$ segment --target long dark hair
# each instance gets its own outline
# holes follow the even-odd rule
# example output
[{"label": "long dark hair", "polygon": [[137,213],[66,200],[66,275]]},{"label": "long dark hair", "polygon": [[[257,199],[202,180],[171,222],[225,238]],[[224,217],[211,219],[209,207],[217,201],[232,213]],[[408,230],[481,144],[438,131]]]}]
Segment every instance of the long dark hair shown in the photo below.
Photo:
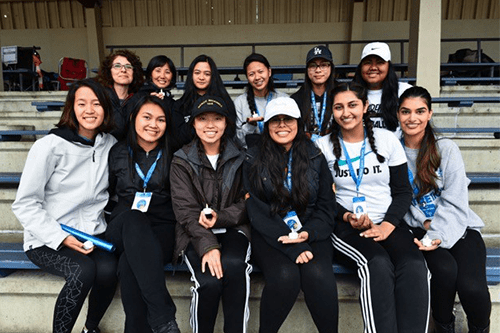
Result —
[{"label": "long dark hair", "polygon": [[[367,90],[362,86],[354,82],[344,83],[337,85],[330,93],[332,103],[336,95],[343,92],[352,91],[357,98],[361,100],[364,106],[366,106],[368,102],[367,95]],[[338,162],[342,153],[342,148],[339,139],[339,135],[341,132],[341,126],[334,120],[332,127],[332,131],[330,137],[330,139],[333,145],[333,151],[336,158],[334,169],[339,172]],[[372,150],[377,156],[377,160],[381,163],[385,161],[384,157],[378,153],[373,132],[373,124],[368,113],[363,114],[363,120],[364,126],[369,143]]]},{"label": "long dark hair", "polygon": [[108,96],[103,86],[93,79],[84,79],[72,83],[66,97],[65,105],[59,121],[55,126],[59,128],[66,127],[74,131],[78,131],[79,124],[75,114],[74,107],[77,90],[83,87],[88,87],[94,92],[100,103],[104,111],[104,119],[102,124],[98,128],[98,132],[109,133],[114,128],[112,114],[112,105]]},{"label": "long dark hair", "polygon": [[129,168],[132,178],[135,173],[135,163],[138,162],[137,157],[140,150],[142,150],[137,141],[137,134],[135,126],[137,115],[142,107],[147,104],[153,104],[159,106],[164,113],[166,122],[166,129],[164,134],[158,141],[158,147],[163,150],[163,157],[160,159],[158,167],[161,172],[162,184],[168,175],[168,169],[165,167],[171,159],[171,149],[170,138],[172,134],[172,123],[170,113],[165,110],[161,99],[152,95],[142,95],[134,105],[133,110],[130,116],[130,121],[127,136],[127,143],[131,150],[132,154],[129,154]]},{"label": "long dark hair", "polygon": [[[311,131],[311,124],[310,122],[312,110],[311,101],[311,93],[313,84],[308,74],[308,68],[306,63],[305,74],[305,78],[303,86],[300,88],[299,93],[301,96],[302,101],[299,107],[301,111],[301,117],[304,121],[308,132]],[[327,134],[332,117],[332,101],[328,97],[328,92],[333,89],[336,83],[335,76],[335,67],[333,62],[330,62],[331,66],[331,73],[329,77],[325,83],[325,92],[327,95],[327,104],[323,121],[322,126],[320,130],[320,134],[323,135]]]},{"label": "long dark hair", "polygon": [[175,86],[177,77],[177,71],[175,66],[172,60],[168,57],[164,55],[157,55],[150,60],[146,69],[145,75],[147,81],[152,83],[152,78],[151,76],[154,69],[158,67],[162,67],[166,64],[168,65],[170,70],[172,74],[172,79],[166,89],[171,89]]},{"label": "long dark hair", "polygon": [[[257,53],[251,53],[244,61],[243,67],[246,75],[247,75],[247,69],[250,63],[255,62],[260,62],[270,70],[272,69],[266,57],[261,54]],[[246,86],[247,100],[250,109],[252,113],[256,112],[255,96],[254,93],[253,88],[249,82]],[[268,93],[275,92],[274,80],[273,80],[272,75],[269,79],[267,87]]]},{"label": "long dark hair", "polygon": [[[389,130],[394,132],[398,126],[397,112],[398,108],[398,98],[399,84],[397,75],[391,62],[388,60],[389,66],[387,75],[382,84],[382,94],[380,108],[381,114],[386,126]],[[368,85],[361,75],[361,68],[362,60],[356,68],[355,75],[353,80],[367,89],[368,89]]]},{"label": "long dark hair", "polygon": [[131,83],[128,87],[128,93],[136,93],[140,89],[144,82],[144,76],[143,72],[142,63],[139,57],[133,52],[129,50],[116,50],[105,58],[100,67],[98,77],[99,82],[105,86],[112,87],[114,83],[111,72],[111,69],[114,59],[119,56],[125,57],[129,61],[133,68],[133,79]]},{"label": "long dark hair", "polygon": [[[258,197],[265,200],[270,200],[271,210],[273,215],[277,214],[283,217],[290,207],[300,215],[305,212],[309,199],[309,183],[307,177],[307,171],[309,167],[309,162],[308,145],[313,145],[307,137],[304,130],[304,123],[300,117],[297,121],[298,130],[292,144],[292,189],[291,194],[284,185],[285,176],[284,171],[288,161],[288,155],[284,147],[276,143],[271,137],[269,133],[269,122],[265,123],[260,145],[260,149],[255,161],[250,169],[250,179]],[[263,173],[267,173],[272,185],[272,194],[266,198],[265,190],[261,181]]]},{"label": "long dark hair", "polygon": [[212,58],[203,54],[196,57],[189,66],[185,83],[185,90],[180,100],[182,116],[187,116],[191,115],[191,111],[195,101],[198,99],[197,89],[194,84],[193,77],[194,67],[200,62],[208,62],[211,69],[211,74],[210,83],[206,90],[205,94],[220,97],[225,101],[231,119],[234,123],[236,116],[234,104],[223,84],[223,82],[219,73],[216,65]]},{"label": "long dark hair", "polygon": [[[416,161],[417,173],[414,180],[420,189],[417,199],[419,199],[425,194],[433,190],[437,191],[438,189],[437,182],[438,176],[436,172],[441,163],[441,157],[438,150],[435,130],[429,121],[426,126],[423,138],[422,139]],[[425,88],[418,86],[414,86],[409,88],[403,93],[399,99],[399,106],[408,98],[422,98],[427,106],[429,111],[432,110],[431,105],[432,102],[430,93]]]}]

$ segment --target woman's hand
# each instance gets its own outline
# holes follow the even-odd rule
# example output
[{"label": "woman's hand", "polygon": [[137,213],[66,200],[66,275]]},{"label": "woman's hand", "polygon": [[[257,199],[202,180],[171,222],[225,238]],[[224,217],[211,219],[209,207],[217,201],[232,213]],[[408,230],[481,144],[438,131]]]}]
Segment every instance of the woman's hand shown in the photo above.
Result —
[{"label": "woman's hand", "polygon": [[308,232],[304,231],[303,231],[299,233],[298,232],[298,237],[295,239],[290,239],[288,235],[282,236],[278,238],[278,242],[285,244],[301,243],[307,241],[308,239]]},{"label": "woman's hand", "polygon": [[70,235],[64,239],[64,240],[62,244],[67,247],[81,253],[86,255],[92,252],[94,248],[95,247],[89,248],[91,249],[85,250],[83,247],[83,243],[77,240],[74,236]]},{"label": "woman's hand", "polygon": [[298,256],[296,260],[296,264],[303,264],[307,263],[314,258],[312,252],[308,251],[304,251]]},{"label": "woman's hand", "polygon": [[213,227],[217,220],[218,215],[217,214],[213,209],[212,212],[212,219],[208,219],[204,213],[203,212],[202,210],[200,213],[199,220],[199,224],[203,226],[204,228],[209,229]]},{"label": "woman's hand", "polygon": [[432,245],[430,246],[424,246],[421,241],[416,238],[414,238],[414,243],[418,246],[419,250],[424,251],[432,251],[437,249],[441,243],[441,241],[440,239],[436,239],[432,240]]},{"label": "woman's hand", "polygon": [[165,95],[164,93],[151,92],[151,94],[149,95],[155,96],[163,100]]},{"label": "woman's hand", "polygon": [[349,223],[350,223],[353,228],[359,230],[363,230],[371,228],[372,227],[373,223],[370,219],[367,214],[364,214],[359,217],[361,218],[357,218],[355,214],[350,212],[348,212],[344,214],[344,220]]},{"label": "woman's hand", "polygon": [[220,259],[221,255],[219,250],[217,249],[213,249],[204,254],[202,258],[201,267],[202,273],[205,273],[205,265],[208,264],[209,269],[212,276],[216,276],[218,278],[216,279],[221,279],[223,275],[222,265]]},{"label": "woman's hand", "polygon": [[359,235],[362,237],[369,238],[373,238],[374,241],[382,241],[386,239],[392,232],[395,228],[395,226],[389,222],[383,221],[382,223],[378,225],[376,224],[372,224],[370,228]]}]

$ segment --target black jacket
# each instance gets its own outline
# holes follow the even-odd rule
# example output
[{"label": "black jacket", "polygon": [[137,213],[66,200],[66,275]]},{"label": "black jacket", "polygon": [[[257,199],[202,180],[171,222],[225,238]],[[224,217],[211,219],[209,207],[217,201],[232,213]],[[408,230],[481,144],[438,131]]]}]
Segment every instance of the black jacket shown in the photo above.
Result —
[{"label": "black jacket", "polygon": [[312,142],[308,145],[309,155],[309,167],[306,175],[309,182],[309,204],[305,211],[299,218],[303,226],[301,231],[307,231],[309,235],[308,242],[293,244],[283,244],[277,241],[280,236],[287,235],[291,231],[280,216],[271,214],[271,208],[269,203],[272,192],[272,184],[266,169],[261,172],[261,179],[265,193],[265,198],[258,197],[250,181],[250,168],[259,152],[259,147],[254,147],[248,150],[246,160],[244,164],[244,173],[243,177],[246,190],[250,193],[250,197],[246,201],[247,212],[252,228],[261,234],[268,243],[282,252],[295,262],[298,255],[305,251],[313,251],[308,243],[329,238],[333,231],[334,225],[334,219],[337,210],[335,196],[332,188],[333,180],[326,161],[320,150]]},{"label": "black jacket", "polygon": [[228,140],[225,148],[217,162],[217,167],[215,171],[204,153],[200,153],[198,147],[198,138],[175,153],[171,166],[171,179],[173,204],[178,223],[176,227],[176,246],[174,254],[174,262],[191,242],[200,258],[207,252],[220,246],[216,237],[211,230],[206,229],[198,223],[200,213],[207,203],[219,215],[213,228],[234,228],[242,232],[248,237],[250,236],[248,221],[245,212],[244,195],[241,176],[241,167],[244,160],[244,154],[237,147],[232,140]]},{"label": "black jacket", "polygon": [[114,124],[114,128],[110,133],[119,141],[125,138],[127,132],[130,115],[133,105],[135,102],[136,98],[134,94],[129,94],[125,100],[120,100],[117,95],[114,89],[110,87],[105,87],[107,93],[112,105],[113,110],[112,111],[113,120]]},{"label": "black jacket", "polygon": [[[122,141],[113,146],[109,154],[109,186],[110,197],[118,195],[118,203],[112,212],[111,220],[123,211],[130,210],[135,196],[136,192],[143,192],[143,181],[136,172],[135,164],[130,162],[130,155],[128,146],[126,142]],[[161,223],[175,223],[175,217],[172,206],[170,190],[169,173],[170,165],[168,157],[164,153],[160,158],[149,182],[146,191],[153,193],[150,205],[147,214],[152,222]],[[156,159],[159,151],[158,147],[147,154],[141,149],[138,153],[137,159],[142,172],[146,174]]]},{"label": "black jacket", "polygon": [[[166,111],[171,122],[170,126],[172,134],[170,140],[173,151],[176,151],[193,139],[191,134],[192,128],[185,122],[183,117],[177,112],[175,112],[174,107],[176,102],[173,98],[169,90],[163,90],[165,95],[162,101],[163,107]],[[160,93],[160,88],[150,81],[147,81],[134,96],[137,100],[145,95],[149,95],[153,92]]]}]

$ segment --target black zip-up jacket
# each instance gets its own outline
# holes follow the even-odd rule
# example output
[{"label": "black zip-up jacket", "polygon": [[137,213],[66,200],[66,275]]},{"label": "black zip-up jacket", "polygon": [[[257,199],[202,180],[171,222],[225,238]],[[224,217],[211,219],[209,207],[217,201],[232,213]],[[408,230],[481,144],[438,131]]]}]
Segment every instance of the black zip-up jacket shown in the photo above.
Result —
[{"label": "black zip-up jacket", "polygon": [[259,153],[259,147],[254,147],[248,150],[243,173],[244,184],[250,195],[246,202],[247,212],[252,228],[264,237],[268,244],[281,251],[293,261],[304,251],[312,251],[309,243],[319,240],[325,240],[329,238],[333,231],[337,209],[335,197],[332,187],[333,180],[326,161],[320,150],[312,142],[308,144],[309,164],[306,176],[309,182],[309,202],[305,212],[298,216],[303,226],[300,231],[308,231],[309,237],[307,242],[292,244],[283,244],[277,241],[279,237],[290,234],[290,230],[279,215],[272,215],[269,202],[272,194],[272,184],[267,170],[262,170],[261,179],[265,193],[265,198],[259,198],[250,181],[250,168]]},{"label": "black zip-up jacket", "polygon": [[198,221],[200,213],[207,203],[219,215],[213,228],[233,228],[243,232],[249,239],[250,231],[245,212],[244,193],[242,183],[242,172],[241,167],[244,160],[244,153],[240,151],[232,140],[228,139],[224,151],[218,158],[216,171],[204,153],[200,153],[198,147],[198,138],[175,153],[171,166],[171,180],[173,205],[178,223],[176,227],[176,244],[174,254],[174,263],[191,242],[200,258],[207,252],[220,246],[216,237],[212,231],[201,226]]},{"label": "black zip-up jacket", "polygon": [[[134,163],[129,162],[130,154],[127,143],[123,141],[113,146],[109,155],[109,193],[112,198],[115,193],[118,197],[118,203],[111,213],[111,220],[120,213],[131,209],[136,192],[143,192],[143,181],[137,173]],[[175,216],[172,207],[169,177],[169,173],[170,165],[168,157],[164,152],[158,161],[157,165],[147,186],[146,192],[152,192],[152,199],[147,214],[151,221],[157,223],[175,223]],[[138,163],[145,176],[151,166],[155,161],[158,155],[160,149],[158,147],[147,153],[140,148],[137,158]]]}]

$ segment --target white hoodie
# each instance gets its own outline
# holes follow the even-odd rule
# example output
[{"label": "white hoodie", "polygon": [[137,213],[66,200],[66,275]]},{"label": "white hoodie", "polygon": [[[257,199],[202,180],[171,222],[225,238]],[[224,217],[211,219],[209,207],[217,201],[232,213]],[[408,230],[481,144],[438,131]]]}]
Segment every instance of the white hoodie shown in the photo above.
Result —
[{"label": "white hoodie", "polygon": [[[25,251],[45,245],[57,251],[68,234],[60,228],[60,224],[67,225],[92,235],[104,233],[106,226],[103,210],[108,200],[108,152],[117,140],[111,134],[98,134],[93,146],[74,141],[56,134],[50,134],[35,142],[29,152],[21,178],[15,201],[12,206],[12,210],[24,228],[24,247]],[[68,134],[68,130],[57,130],[50,133],[57,133]]]}]

